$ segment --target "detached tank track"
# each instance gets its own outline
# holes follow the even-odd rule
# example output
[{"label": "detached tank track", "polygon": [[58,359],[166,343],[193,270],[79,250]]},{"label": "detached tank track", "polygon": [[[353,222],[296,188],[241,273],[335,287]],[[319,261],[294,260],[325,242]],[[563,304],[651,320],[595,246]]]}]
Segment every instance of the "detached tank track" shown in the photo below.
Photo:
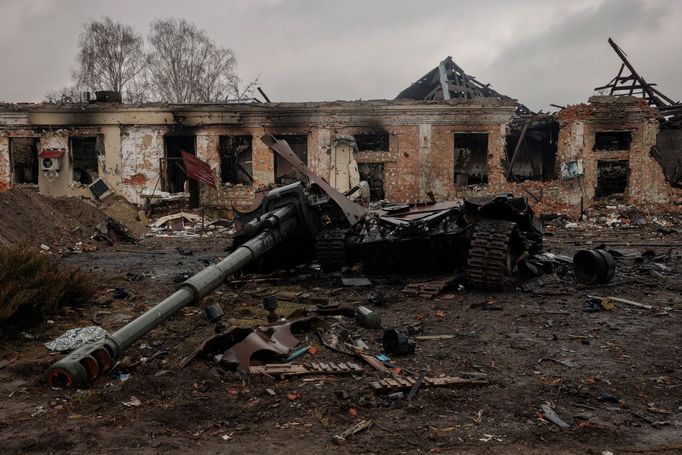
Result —
[{"label": "detached tank track", "polygon": [[346,244],[346,236],[348,231],[345,229],[336,229],[332,230],[326,230],[319,233],[315,241],[315,256],[323,271],[328,272],[338,271],[343,267],[347,265]]},{"label": "detached tank track", "polygon": [[511,279],[512,243],[518,231],[517,223],[495,220],[482,222],[475,227],[468,252],[466,267],[466,276],[469,283],[477,287],[492,289],[500,289],[506,286]]}]

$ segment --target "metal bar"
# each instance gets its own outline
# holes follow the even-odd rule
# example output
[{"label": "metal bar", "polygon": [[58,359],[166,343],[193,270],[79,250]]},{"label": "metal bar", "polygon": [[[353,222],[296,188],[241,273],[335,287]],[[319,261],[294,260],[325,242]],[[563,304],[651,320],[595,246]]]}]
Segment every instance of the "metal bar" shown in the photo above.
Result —
[{"label": "metal bar", "polygon": [[524,192],[525,192],[535,199],[536,202],[540,202],[541,200],[541,198],[539,198],[529,190],[522,184],[520,184],[521,187]]},{"label": "metal bar", "polygon": [[270,100],[265,93],[261,88],[262,87],[257,87],[257,89],[259,92],[263,97],[265,101],[269,103],[271,102]]},{"label": "metal bar", "polygon": [[506,177],[507,181],[512,174],[512,170],[518,152],[520,148],[521,144],[525,137],[526,132],[528,127],[532,120],[526,120],[520,136],[512,155]]},{"label": "metal bar", "polygon": [[443,94],[443,100],[451,100],[447,76],[445,66],[445,61],[441,61],[439,64],[439,77],[442,90]]}]

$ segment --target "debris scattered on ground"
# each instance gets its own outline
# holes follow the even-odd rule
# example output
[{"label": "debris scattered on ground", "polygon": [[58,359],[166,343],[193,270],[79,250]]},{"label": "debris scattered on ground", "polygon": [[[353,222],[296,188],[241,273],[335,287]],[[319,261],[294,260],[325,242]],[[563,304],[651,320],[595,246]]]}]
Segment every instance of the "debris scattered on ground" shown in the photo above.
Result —
[{"label": "debris scattered on ground", "polygon": [[341,280],[344,286],[371,286],[372,284],[370,280],[368,278],[364,277],[342,277],[342,279]]},{"label": "debris scattered on ground", "polygon": [[[484,378],[466,378],[455,376],[443,376],[441,377],[423,377],[422,387],[434,387],[469,386],[479,386],[489,384],[488,380]],[[418,380],[410,377],[392,377],[370,382],[370,386],[377,392],[384,392],[411,389]]]},{"label": "debris scattered on ground", "polygon": [[455,276],[432,281],[408,283],[402,290],[404,294],[417,297],[424,300],[429,300],[433,299],[442,292],[458,282],[462,281],[463,277],[459,276]]},{"label": "debris scattered on ground", "polygon": [[629,306],[641,308],[650,310],[654,308],[652,305],[640,303],[635,301],[618,297],[608,296],[609,297],[589,296],[587,298],[599,301],[603,308],[605,302],[610,302],[606,304],[611,306],[613,302],[621,303]]},{"label": "debris scattered on ground", "polygon": [[293,364],[288,363],[284,364],[268,364],[260,366],[253,366],[249,367],[249,373],[254,374],[258,374],[269,375],[275,377],[281,377],[311,374],[339,374],[362,373],[364,369],[356,363],[350,362],[313,362],[307,365]]},{"label": "debris scattered on ground", "polygon": [[414,354],[416,347],[416,343],[406,335],[394,329],[390,329],[385,331],[382,338],[384,350],[389,354],[396,355],[403,355]]},{"label": "debris scattered on ground", "polygon": [[126,401],[122,402],[123,405],[127,407],[137,407],[141,406],[141,402],[137,397],[133,396],[132,395],[128,401]]},{"label": "debris scattered on ground", "polygon": [[200,216],[190,213],[181,212],[176,214],[160,217],[153,225],[154,228],[166,230],[178,231],[183,230],[187,227],[192,227],[200,220]]},{"label": "debris scattered on ground", "polygon": [[547,404],[542,404],[541,407],[543,414],[544,418],[549,421],[562,428],[567,428],[571,426],[562,420],[551,406]]},{"label": "debris scattered on ground", "polygon": [[411,401],[416,395],[424,380],[424,375],[423,373],[419,375],[419,376],[410,390],[410,391],[407,397],[407,401]]},{"label": "debris scattered on ground", "polygon": [[233,223],[227,220],[221,219],[209,219],[204,216],[188,212],[182,211],[177,213],[162,216],[154,221],[146,220],[150,227],[150,236],[159,237],[190,237],[211,236],[218,233],[225,234],[234,234],[234,230]]},{"label": "debris scattered on ground", "polygon": [[449,334],[445,334],[443,335],[427,335],[415,336],[414,339],[418,341],[422,341],[437,340],[451,339],[455,338],[455,335]]},{"label": "debris scattered on ground", "polygon": [[381,328],[381,318],[379,314],[364,306],[359,306],[356,310],[356,319],[359,325],[366,328],[372,329],[376,329]]},{"label": "debris scattered on ground", "polygon": [[346,441],[347,438],[367,429],[371,428],[373,424],[373,420],[363,420],[347,429],[341,433],[333,436],[332,441],[338,445],[343,445]]}]

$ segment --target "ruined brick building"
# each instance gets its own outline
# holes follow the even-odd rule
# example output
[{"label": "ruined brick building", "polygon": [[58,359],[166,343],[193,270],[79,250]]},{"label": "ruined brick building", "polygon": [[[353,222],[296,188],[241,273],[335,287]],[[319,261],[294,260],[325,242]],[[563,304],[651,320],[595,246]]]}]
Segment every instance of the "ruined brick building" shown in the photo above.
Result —
[{"label": "ruined brick building", "polygon": [[[106,191],[121,195],[134,204],[178,194],[187,196],[191,205],[246,210],[264,189],[297,179],[296,172],[258,139],[266,132],[287,140],[302,161],[337,188],[345,192],[362,179],[368,182],[372,199],[406,202],[437,200],[494,192],[509,192],[527,196],[540,208],[576,213],[599,198],[621,193],[628,203],[651,204],[680,201],[679,162],[682,139],[679,128],[672,127],[656,106],[638,96],[595,96],[588,103],[564,108],[553,115],[532,113],[528,108],[469,77],[448,58],[393,100],[321,102],[188,105],[149,104],[135,105],[107,102],[72,104],[0,104],[0,190],[17,185],[34,185],[46,195],[100,197]],[[216,189],[187,179],[180,151],[185,150],[209,164],[217,183]]]}]

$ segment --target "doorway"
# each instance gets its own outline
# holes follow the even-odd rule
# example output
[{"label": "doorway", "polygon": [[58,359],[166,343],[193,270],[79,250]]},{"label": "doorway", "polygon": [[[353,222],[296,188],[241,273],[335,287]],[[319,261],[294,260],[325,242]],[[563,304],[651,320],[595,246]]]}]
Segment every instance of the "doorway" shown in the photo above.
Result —
[{"label": "doorway", "polygon": [[38,184],[39,169],[38,150],[38,142],[37,138],[27,137],[12,137],[9,142],[10,148],[10,155],[12,171],[12,179],[14,184]]},{"label": "doorway", "polygon": [[597,164],[598,177],[597,186],[594,197],[599,198],[624,194],[628,184],[628,174],[629,164],[628,160],[612,161],[603,161],[599,160]]}]

